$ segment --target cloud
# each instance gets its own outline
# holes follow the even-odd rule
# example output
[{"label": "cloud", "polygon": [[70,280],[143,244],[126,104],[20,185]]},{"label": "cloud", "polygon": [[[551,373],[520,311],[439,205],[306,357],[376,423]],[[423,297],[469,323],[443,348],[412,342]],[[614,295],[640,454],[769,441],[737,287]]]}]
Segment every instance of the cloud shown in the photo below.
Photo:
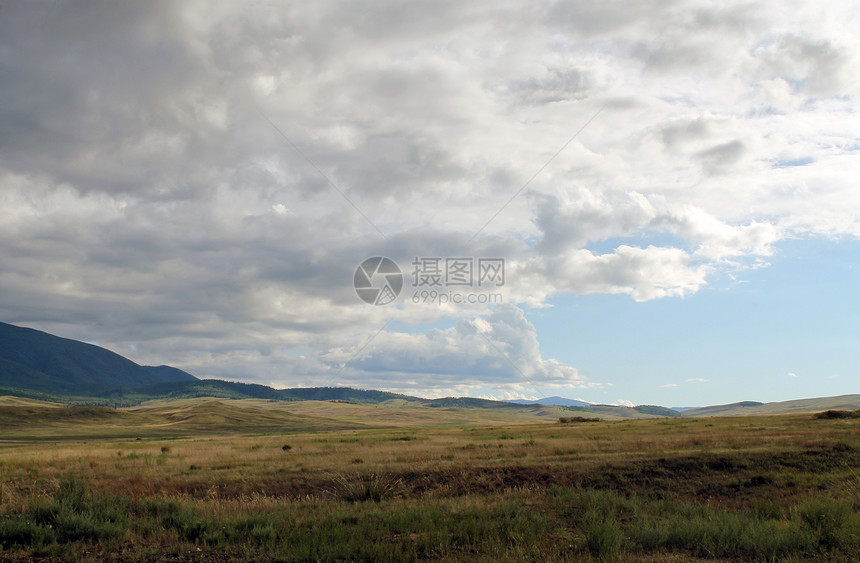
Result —
[{"label": "cloud", "polygon": [[686,380],[688,382],[697,382],[701,383],[708,382],[711,380],[704,378],[691,378]]},{"label": "cloud", "polygon": [[814,39],[797,33],[787,33],[768,40],[756,48],[756,59],[759,63],[759,74],[769,77],[780,77],[787,80],[796,91],[824,95],[840,91],[850,79],[846,74],[850,61],[842,47],[835,45],[828,39]]},{"label": "cloud", "polygon": [[628,407],[632,407],[630,408],[637,406],[633,402],[628,400],[620,399],[614,403],[614,405]]},{"label": "cloud", "polygon": [[[360,8],[325,1],[295,6],[153,2],[129,6],[70,1],[50,8],[31,3],[4,4],[0,27],[0,145],[0,318],[106,345],[141,362],[174,363],[200,374],[294,385],[342,379],[354,385],[382,385],[431,393],[466,392],[487,381],[513,393],[530,378],[544,386],[589,384],[574,368],[543,358],[522,307],[542,307],[557,294],[613,293],[640,301],[691,296],[722,273],[765,265],[774,245],[787,237],[860,235],[855,170],[860,39],[850,26],[851,3],[789,11],[766,5],[646,2],[505,7],[478,2],[425,2]],[[416,256],[505,257],[509,283],[497,290],[513,308],[400,305],[380,311],[359,303],[350,284],[355,266],[365,258],[382,254],[407,265]],[[348,359],[388,321],[399,329],[384,329],[352,363]],[[508,353],[525,378],[493,349]],[[571,137],[602,107],[600,114],[571,141]]]},{"label": "cloud", "polygon": [[660,388],[671,388],[678,387],[678,384],[673,383],[669,383],[669,384],[660,385]]},{"label": "cloud", "polygon": [[584,249],[567,252],[552,259],[546,259],[538,263],[539,272],[553,281],[555,291],[563,293],[613,293],[628,294],[641,301],[670,296],[681,296],[694,292],[705,283],[707,273],[705,267],[695,264],[690,255],[681,249],[651,246],[645,248],[621,245],[613,253],[596,254]]},{"label": "cloud", "polygon": [[792,372],[788,372],[787,375],[789,377],[793,378],[797,378],[798,376],[797,374]]},{"label": "cloud", "polygon": [[746,152],[746,148],[743,142],[739,140],[735,140],[715,146],[695,154],[695,158],[700,161],[705,171],[710,175],[715,175],[724,173],[741,159]]},{"label": "cloud", "polygon": [[385,388],[396,388],[403,392],[457,388],[463,393],[484,386],[490,386],[510,391],[519,391],[525,388],[537,389],[541,392],[548,390],[569,390],[599,386],[589,381],[574,368],[552,359],[542,358],[535,328],[526,318],[521,309],[508,305],[499,305],[488,314],[460,320],[449,330],[434,329],[421,335],[401,332],[381,332],[367,348],[331,350],[323,359],[345,366],[338,383],[347,384],[374,379],[385,384]]}]

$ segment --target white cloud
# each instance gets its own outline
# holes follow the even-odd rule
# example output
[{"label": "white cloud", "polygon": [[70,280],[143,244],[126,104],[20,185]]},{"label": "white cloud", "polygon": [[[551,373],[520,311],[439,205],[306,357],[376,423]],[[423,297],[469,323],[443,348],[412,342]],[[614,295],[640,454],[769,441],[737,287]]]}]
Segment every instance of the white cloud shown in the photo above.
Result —
[{"label": "white cloud", "polygon": [[697,382],[701,383],[708,382],[711,380],[704,378],[691,378],[686,380],[688,382]]},{"label": "white cloud", "polygon": [[678,384],[672,383],[668,383],[670,384],[666,384],[660,385],[660,388],[671,388],[678,387]]},{"label": "white cloud", "polygon": [[344,366],[337,383],[348,384],[375,379],[389,388],[414,393],[418,391],[458,389],[462,395],[484,386],[492,386],[510,393],[520,393],[525,389],[545,393],[599,386],[589,381],[574,368],[552,359],[546,359],[541,356],[536,330],[520,309],[509,305],[499,305],[485,316],[463,319],[447,330],[434,329],[422,335],[399,332],[382,332],[366,348],[335,349],[322,358],[331,363]]},{"label": "white cloud", "polygon": [[[385,255],[407,264],[416,255],[504,256],[510,282],[499,290],[507,304],[541,307],[555,294],[614,293],[641,301],[686,296],[701,290],[719,273],[763,265],[774,244],[790,236],[860,236],[860,193],[856,187],[860,39],[853,28],[854,4],[831,2],[825,11],[806,1],[789,11],[769,4],[668,2],[614,4],[560,3],[537,7],[470,2],[348,7],[322,0],[306,6],[154,3],[104,6],[70,1],[47,12],[32,3],[4,4],[1,25],[0,113],[0,318],[99,342],[141,361],[177,364],[199,373],[296,385],[325,382],[387,320],[449,327],[432,331],[386,330],[368,351],[339,374],[353,384],[395,386],[434,393],[474,390],[489,380],[516,394],[517,374],[475,329],[481,317],[490,325],[484,332],[529,377],[547,386],[585,384],[576,369],[541,357],[536,337],[514,309],[487,312],[487,307],[413,306],[373,310],[357,302],[351,287],[353,270],[366,256]],[[556,154],[600,107],[605,109],[564,150]],[[431,383],[420,378],[438,367],[443,378]],[[494,216],[478,238],[469,238]]]},{"label": "white cloud", "polygon": [[707,272],[705,266],[696,264],[690,255],[681,249],[651,246],[645,248],[620,245],[612,253],[595,254],[586,249],[572,250],[563,255],[544,259],[539,264],[538,271],[554,284],[553,291],[564,293],[570,292],[583,294],[600,292],[628,294],[640,301],[671,296],[680,296],[694,292],[705,283]]},{"label": "white cloud", "polygon": [[622,399],[619,399],[619,400],[612,404],[619,406],[631,407],[631,408],[636,406],[636,404],[631,401]]},{"label": "white cloud", "polygon": [[787,375],[788,377],[795,378],[799,376],[796,373],[790,372]]}]

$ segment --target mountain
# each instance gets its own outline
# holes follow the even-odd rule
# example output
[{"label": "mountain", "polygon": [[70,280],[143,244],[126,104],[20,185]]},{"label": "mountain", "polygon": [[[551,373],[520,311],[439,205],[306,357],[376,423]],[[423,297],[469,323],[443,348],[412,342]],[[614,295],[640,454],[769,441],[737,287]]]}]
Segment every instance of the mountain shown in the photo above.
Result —
[{"label": "mountain", "polygon": [[665,407],[650,405],[641,405],[633,407],[611,405],[589,404],[586,406],[570,406],[562,407],[567,411],[580,413],[584,416],[593,415],[598,415],[611,419],[620,418],[624,419],[633,418],[671,417],[673,418],[682,416],[679,412]]},{"label": "mountain", "polygon": [[583,401],[556,396],[551,397],[535,400],[526,400],[522,399],[507,401],[513,403],[527,405],[537,405],[535,404],[558,406],[589,406],[591,403]]},{"label": "mountain", "polygon": [[470,397],[426,399],[389,392],[338,387],[275,389],[264,385],[214,380],[201,380],[179,369],[168,366],[142,366],[101,347],[55,336],[38,330],[0,323],[0,394],[83,405],[133,406],[152,399],[193,399],[202,398],[237,399],[258,399],[274,401],[331,401],[367,405],[410,405],[443,409],[475,409],[494,410],[502,413],[519,412],[531,409],[549,409],[561,415],[572,412],[609,419],[664,417],[695,417],[811,413],[832,410],[860,410],[860,394],[768,403],[750,401],[706,407],[675,409],[652,405],[630,407],[594,404],[556,396],[537,400],[496,401]]},{"label": "mountain", "polygon": [[677,417],[681,414],[676,410],[665,407],[654,405],[639,405],[631,408],[637,412],[646,415],[662,417]]},{"label": "mountain", "polygon": [[420,400],[422,405],[435,408],[470,408],[521,409],[526,408],[531,405],[518,404],[514,402],[498,401],[487,399],[464,397],[449,397],[429,400]]},{"label": "mountain", "polygon": [[110,400],[104,402],[138,402],[152,398],[183,399],[206,397],[225,399],[259,399],[279,401],[337,401],[364,404],[376,404],[395,399],[417,402],[422,400],[415,397],[380,391],[364,390],[342,387],[331,387],[276,389],[264,385],[209,379],[202,380],[196,379],[191,381],[165,382],[134,388],[114,389],[100,393],[95,396]]},{"label": "mountain", "polygon": [[826,397],[766,403],[747,401],[729,404],[704,407],[687,410],[680,414],[684,417],[729,416],[765,415],[801,413],[812,413],[830,410],[853,410],[860,409],[860,394],[851,394],[832,397]]},{"label": "mountain", "polygon": [[113,352],[97,346],[56,336],[40,331],[0,322],[0,388],[34,391],[51,394],[77,394],[88,395],[118,387],[132,388],[167,382],[194,381],[195,377],[181,370],[167,366],[141,366]]}]

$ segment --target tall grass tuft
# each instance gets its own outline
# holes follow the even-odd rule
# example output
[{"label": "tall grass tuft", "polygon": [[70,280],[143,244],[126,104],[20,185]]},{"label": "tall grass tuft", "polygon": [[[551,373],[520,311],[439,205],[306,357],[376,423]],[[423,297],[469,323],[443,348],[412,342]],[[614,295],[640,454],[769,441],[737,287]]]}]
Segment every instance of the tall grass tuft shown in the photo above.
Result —
[{"label": "tall grass tuft", "polygon": [[815,536],[819,545],[826,549],[843,547],[850,540],[842,533],[849,521],[851,514],[851,503],[847,501],[826,500],[818,499],[810,499],[801,504],[798,508],[799,515],[804,524]]},{"label": "tall grass tuft", "polygon": [[369,501],[378,502],[396,495],[402,484],[402,480],[385,474],[373,472],[365,474],[359,473],[335,474],[331,483],[324,491],[336,498],[350,502],[360,502]]},{"label": "tall grass tuft", "polygon": [[613,561],[618,558],[623,544],[624,538],[619,525],[615,518],[611,516],[603,516],[595,512],[591,512],[586,515],[581,525],[585,538],[585,545],[590,554],[602,561]]},{"label": "tall grass tuft", "polygon": [[54,541],[69,542],[117,538],[122,536],[127,525],[126,503],[121,500],[110,497],[94,497],[87,482],[79,477],[65,477],[59,484],[58,488],[50,499],[32,501],[20,520],[12,519],[7,521],[0,539],[4,544],[17,545],[28,541],[30,546],[38,547]]}]

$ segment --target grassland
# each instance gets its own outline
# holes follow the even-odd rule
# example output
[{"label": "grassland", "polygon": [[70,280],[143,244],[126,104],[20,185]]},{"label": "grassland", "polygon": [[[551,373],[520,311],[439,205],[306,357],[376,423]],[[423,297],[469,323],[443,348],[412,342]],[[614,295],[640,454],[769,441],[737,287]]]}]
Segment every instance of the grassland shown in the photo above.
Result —
[{"label": "grassland", "polygon": [[838,396],[802,399],[768,403],[737,403],[725,405],[717,405],[693,409],[683,412],[682,416],[700,417],[715,416],[742,416],[788,414],[813,413],[829,410],[853,410],[860,409],[860,394],[852,394]]},{"label": "grassland", "polygon": [[[412,561],[590,561],[856,561],[860,552],[860,419],[796,415],[717,418],[685,418],[559,423],[550,418],[554,411],[533,410],[529,416],[451,409],[432,409],[416,422],[397,408],[306,403],[268,409],[265,403],[152,404],[133,411],[80,412],[80,430],[65,428],[61,413],[36,412],[8,432],[5,425],[17,414],[8,410],[0,425],[0,559],[183,561]],[[7,408],[49,409],[27,404]]]}]

